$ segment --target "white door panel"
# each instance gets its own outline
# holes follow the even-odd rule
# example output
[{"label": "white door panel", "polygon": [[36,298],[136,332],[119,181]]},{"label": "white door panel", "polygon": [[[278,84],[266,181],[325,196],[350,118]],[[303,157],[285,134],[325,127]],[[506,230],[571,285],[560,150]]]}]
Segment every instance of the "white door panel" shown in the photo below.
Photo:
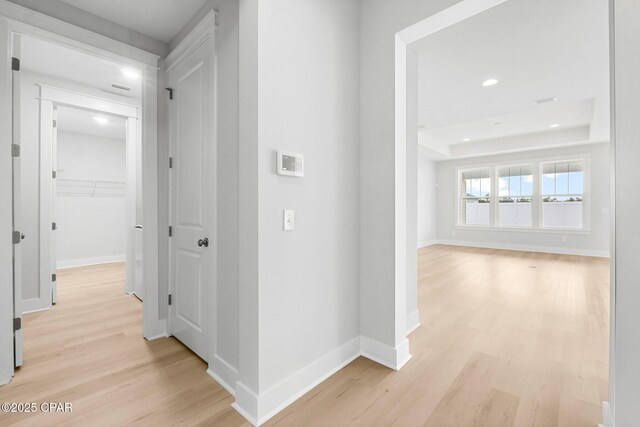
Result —
[{"label": "white door panel", "polygon": [[173,234],[171,238],[171,281],[170,332],[202,358],[207,360],[208,339],[207,330],[206,304],[208,296],[207,279],[212,272],[210,250],[204,243],[204,239],[209,237],[211,220],[207,215],[209,207],[208,194],[213,176],[209,176],[209,149],[212,142],[209,119],[211,102],[210,83],[209,41],[206,41],[172,69],[170,79],[173,90],[173,100],[170,104],[171,154],[173,161],[171,172],[171,197]]}]

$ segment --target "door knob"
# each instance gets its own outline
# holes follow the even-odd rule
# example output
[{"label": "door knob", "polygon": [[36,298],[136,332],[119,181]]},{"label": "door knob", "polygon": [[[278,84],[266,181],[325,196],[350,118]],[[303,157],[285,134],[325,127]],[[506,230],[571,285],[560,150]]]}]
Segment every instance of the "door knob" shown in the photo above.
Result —
[{"label": "door knob", "polygon": [[25,239],[25,237],[26,237],[24,233],[22,233],[21,236],[21,240]]},{"label": "door knob", "polygon": [[209,243],[208,237],[203,239],[199,239],[198,242],[198,246],[203,247],[201,246],[208,247]]}]

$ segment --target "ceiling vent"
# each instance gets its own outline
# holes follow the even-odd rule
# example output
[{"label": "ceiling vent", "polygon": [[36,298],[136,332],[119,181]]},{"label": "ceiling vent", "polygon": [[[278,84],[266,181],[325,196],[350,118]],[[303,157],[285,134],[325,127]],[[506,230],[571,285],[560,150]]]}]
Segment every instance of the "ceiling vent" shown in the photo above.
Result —
[{"label": "ceiling vent", "polygon": [[549,102],[554,102],[558,99],[555,96],[553,97],[546,98],[535,100],[535,103],[539,105],[542,104],[551,103]]},{"label": "ceiling vent", "polygon": [[131,88],[127,86],[120,84],[112,82],[111,85],[113,88],[125,91],[131,91]]}]

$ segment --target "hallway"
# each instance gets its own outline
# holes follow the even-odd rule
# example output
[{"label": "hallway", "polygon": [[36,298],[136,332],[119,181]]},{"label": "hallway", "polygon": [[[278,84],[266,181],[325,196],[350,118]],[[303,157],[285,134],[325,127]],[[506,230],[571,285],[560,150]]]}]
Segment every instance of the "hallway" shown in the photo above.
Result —
[{"label": "hallway", "polygon": [[206,374],[206,364],[175,339],[161,339],[149,342],[142,338],[142,303],[134,297],[123,293],[124,281],[124,262],[58,270],[58,302],[51,310],[26,315],[24,319],[24,348],[25,364],[17,372],[12,382],[0,389],[0,402],[71,402],[73,413],[0,414],[0,425],[123,425],[133,423],[164,425],[175,423],[194,425],[198,423],[232,426],[245,425],[245,420],[230,407],[233,397]]}]

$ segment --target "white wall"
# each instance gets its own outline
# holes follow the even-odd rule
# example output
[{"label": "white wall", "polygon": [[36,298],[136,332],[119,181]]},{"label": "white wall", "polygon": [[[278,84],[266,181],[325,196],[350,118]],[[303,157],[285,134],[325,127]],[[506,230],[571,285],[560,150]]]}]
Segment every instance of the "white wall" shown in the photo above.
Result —
[{"label": "white wall", "polygon": [[[120,260],[124,261],[127,235],[125,200],[124,194],[120,196],[100,197],[72,196],[57,195],[55,218],[57,224],[56,241],[56,255],[58,268]],[[95,180],[125,182],[126,176],[126,140],[109,138],[70,132],[58,131],[58,182],[65,180]]]},{"label": "white wall", "polygon": [[[257,34],[250,31],[241,34],[241,46],[257,54],[257,64],[252,64],[253,56],[248,55],[242,64],[248,68],[241,81],[241,151],[249,169],[257,162],[257,176],[241,170],[242,186],[247,195],[258,193],[258,205],[241,202],[241,252],[241,271],[248,271],[241,279],[241,340],[259,340],[241,344],[241,380],[262,403],[256,407],[258,417],[262,418],[323,376],[333,371],[358,352],[357,339],[359,332],[359,135],[358,114],[359,92],[359,1],[331,0],[319,2],[301,2],[297,0],[265,0],[257,3],[250,1],[241,3],[242,22],[257,22]],[[275,153],[278,148],[303,153],[305,157],[305,178],[276,176]],[[283,209],[295,209],[295,231],[282,231]],[[259,353],[258,379],[250,378],[243,367],[256,374],[248,353],[255,347]],[[258,296],[258,319],[243,309],[253,303],[246,295]],[[252,129],[252,119],[258,120],[256,133]],[[259,250],[255,254],[256,230]],[[258,276],[250,276],[258,265]]]},{"label": "white wall", "polygon": [[[628,427],[637,426],[640,419],[640,349],[640,269],[640,229],[637,224],[640,207],[640,194],[635,190],[638,180],[633,178],[638,172],[638,160],[640,156],[640,145],[637,140],[640,133],[640,84],[640,56],[637,51],[640,44],[640,3],[635,1],[616,0],[611,3],[613,7],[615,24],[614,29],[615,44],[613,70],[613,95],[612,106],[616,114],[613,123],[614,156],[615,172],[614,176],[615,202],[613,228],[615,236],[612,263],[612,277],[614,285],[611,294],[611,325],[614,331],[611,335],[609,400],[616,427]],[[606,420],[606,427],[613,427],[612,420]]]},{"label": "white wall", "polygon": [[428,151],[425,147],[418,146],[418,181],[417,185],[418,191],[417,198],[418,202],[417,207],[418,214],[417,219],[417,242],[419,248],[436,242],[437,237],[437,171],[436,162],[429,158]]},{"label": "white wall", "polygon": [[[395,33],[456,3],[456,0],[368,0],[361,3],[360,62],[360,168],[360,284],[360,326],[362,335],[379,343],[392,351],[406,338],[396,333],[395,260],[395,114]],[[408,226],[408,238],[417,234],[415,223]],[[407,305],[412,304],[407,297]]]},{"label": "white wall", "polygon": [[[609,223],[610,194],[609,179],[610,172],[609,155],[610,145],[605,143],[586,145],[465,159],[437,162],[437,182],[438,186],[437,199],[437,240],[447,243],[472,244],[485,245],[544,250],[554,250],[590,255],[608,255],[609,251],[610,228]],[[456,180],[456,168],[461,166],[484,165],[502,162],[516,162],[542,158],[559,159],[578,154],[590,154],[590,192],[587,196],[590,201],[590,232],[568,233],[537,231],[509,231],[502,229],[481,230],[456,227],[456,201],[457,195]],[[562,241],[564,236],[567,241]]]},{"label": "white wall", "polygon": [[28,311],[46,308],[40,295],[39,280],[40,261],[39,250],[39,181],[40,177],[39,116],[39,88],[36,84],[41,83],[100,97],[118,101],[137,106],[141,101],[112,94],[93,88],[82,86],[24,69],[21,73],[21,169],[23,233],[27,236],[22,242],[22,272],[24,309]]}]

